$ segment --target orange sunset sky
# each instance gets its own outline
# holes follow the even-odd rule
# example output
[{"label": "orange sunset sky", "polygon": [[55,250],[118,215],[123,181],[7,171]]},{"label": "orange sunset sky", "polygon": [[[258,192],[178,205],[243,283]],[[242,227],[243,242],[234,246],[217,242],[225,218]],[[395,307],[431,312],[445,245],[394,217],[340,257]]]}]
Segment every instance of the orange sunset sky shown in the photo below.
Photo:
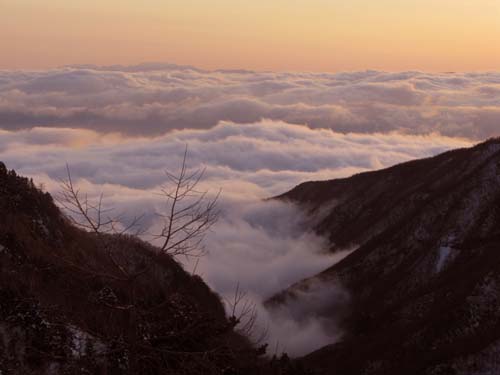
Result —
[{"label": "orange sunset sky", "polygon": [[246,0],[36,0],[0,0],[0,69],[43,68],[74,64],[135,64],[147,61],[158,61],[194,65],[201,68],[240,68],[262,70],[329,71],[368,69],[393,70],[456,71],[498,70],[500,66],[500,0]]}]

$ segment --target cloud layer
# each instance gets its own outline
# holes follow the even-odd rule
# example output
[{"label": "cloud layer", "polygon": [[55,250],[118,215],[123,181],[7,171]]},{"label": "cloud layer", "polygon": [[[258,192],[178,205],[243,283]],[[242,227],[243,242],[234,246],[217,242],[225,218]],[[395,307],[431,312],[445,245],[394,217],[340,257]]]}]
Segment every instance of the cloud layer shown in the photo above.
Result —
[{"label": "cloud layer", "polygon": [[73,129],[38,128],[22,131],[0,131],[0,158],[12,168],[46,182],[63,177],[65,173],[66,163],[70,164],[74,174],[92,185],[100,186],[107,185],[117,190],[124,189],[139,197],[146,191],[157,189],[165,180],[164,170],[175,170],[180,165],[185,145],[189,145],[189,160],[192,166],[203,166],[207,168],[206,183],[215,188],[222,188],[226,197],[236,196],[262,198],[281,193],[304,181],[348,176],[354,173],[385,167],[407,160],[433,155],[448,149],[471,145],[468,141],[434,135],[424,136],[412,136],[396,134],[342,134],[323,129],[314,129],[280,122],[265,121],[257,123],[241,125],[225,122],[206,130],[185,129],[168,133],[162,136],[150,138],[103,135],[89,130]]},{"label": "cloud layer", "polygon": [[[263,202],[262,199],[282,193],[303,181],[335,178],[384,167],[412,159],[431,156],[452,148],[470,146],[475,139],[495,135],[500,117],[500,74],[427,74],[415,72],[395,74],[376,72],[328,74],[296,73],[263,73],[240,71],[203,71],[195,68],[161,64],[151,64],[132,67],[101,67],[85,66],[33,72],[0,71],[0,159],[20,173],[32,177],[52,193],[58,190],[58,179],[65,176],[67,162],[78,186],[92,197],[104,192],[105,204],[128,217],[145,214],[142,225],[154,229],[164,202],[156,193],[167,179],[163,170],[175,171],[180,166],[185,146],[189,145],[189,166],[207,168],[202,187],[214,192],[222,187],[221,218],[206,242],[208,253],[195,268],[224,298],[230,298],[238,281],[259,310],[259,326],[269,326],[269,342],[294,355],[300,355],[337,340],[343,335],[336,317],[342,314],[349,297],[341,286],[325,288],[316,285],[298,301],[289,300],[282,309],[270,312],[263,308],[262,301],[299,280],[313,275],[330,266],[347,253],[325,255],[326,241],[305,229],[309,218],[297,207],[281,202]],[[338,311],[321,312],[324,299],[339,301]],[[195,264],[186,263],[186,268],[193,269]]]},{"label": "cloud layer", "polygon": [[237,71],[204,71],[199,69],[168,64],[147,64],[131,67],[114,66],[110,67],[82,66],[43,71],[0,71],[0,128],[11,130],[39,127],[64,127],[92,129],[101,132],[116,132],[139,135],[159,135],[174,129],[208,129],[223,120],[243,124],[269,119],[342,132],[370,133],[395,131],[411,134],[427,134],[431,132],[479,140],[499,134],[500,114],[500,73],[453,73],[431,74],[418,72],[388,73],[373,71],[330,74],[310,73],[284,73]]}]

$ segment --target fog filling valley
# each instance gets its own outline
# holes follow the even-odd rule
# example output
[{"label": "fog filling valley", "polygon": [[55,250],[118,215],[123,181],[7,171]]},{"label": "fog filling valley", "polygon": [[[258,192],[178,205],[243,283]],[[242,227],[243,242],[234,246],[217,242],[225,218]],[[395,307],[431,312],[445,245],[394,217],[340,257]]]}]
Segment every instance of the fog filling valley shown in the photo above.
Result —
[{"label": "fog filling valley", "polygon": [[310,230],[315,217],[308,216],[303,209],[287,202],[264,199],[286,192],[302,181],[336,178],[390,166],[403,161],[434,155],[449,149],[472,145],[478,138],[492,135],[500,114],[500,76],[496,74],[427,74],[416,72],[396,74],[369,72],[329,74],[296,73],[214,72],[170,65],[146,65],[135,67],[76,67],[34,72],[0,72],[0,131],[0,160],[20,174],[31,177],[52,194],[59,190],[59,179],[64,178],[68,164],[78,187],[93,197],[103,192],[106,206],[124,214],[124,221],[143,213],[142,225],[152,230],[159,225],[157,214],[164,203],[158,192],[166,181],[165,170],[175,172],[181,164],[185,146],[189,148],[188,167],[206,169],[201,188],[213,194],[222,189],[219,205],[222,214],[205,241],[207,254],[198,261],[179,258],[187,270],[199,274],[225,300],[231,300],[237,284],[256,307],[258,318],[255,332],[267,329],[271,355],[276,346],[294,356],[301,355],[341,339],[343,333],[334,314],[322,310],[323,301],[338,301],[339,312],[350,298],[341,285],[325,288],[312,282],[310,291],[270,312],[263,307],[263,302],[284,289],[329,267],[353,250],[329,254],[327,241]]},{"label": "fog filling valley", "polygon": [[[270,312],[262,306],[265,300],[295,283],[328,268],[350,251],[328,254],[328,241],[309,231],[317,217],[308,217],[301,208],[287,202],[264,199],[286,191],[302,181],[344,176],[393,164],[420,156],[432,155],[445,149],[467,143],[452,139],[394,135],[344,135],[325,130],[313,130],[295,125],[265,121],[242,126],[226,122],[206,131],[178,131],[154,138],[123,137],[115,135],[102,136],[89,130],[57,129],[36,129],[18,132],[3,132],[0,159],[19,172],[31,176],[46,189],[55,194],[60,190],[58,179],[65,177],[67,161],[78,188],[96,197],[103,191],[106,207],[113,207],[115,213],[125,213],[124,222],[139,214],[145,214],[141,224],[153,231],[160,223],[156,212],[161,212],[164,201],[158,193],[166,179],[163,170],[176,171],[181,163],[185,145],[189,145],[188,163],[192,168],[206,167],[202,188],[214,194],[221,188],[222,192],[219,204],[221,217],[204,242],[208,253],[199,260],[179,258],[189,272],[194,271],[219,293],[229,308],[237,286],[246,293],[246,301],[255,305],[258,314],[254,331],[255,339],[265,330],[271,351],[285,351],[292,355],[302,355],[339,339],[343,335],[335,316],[319,314],[325,300],[338,301],[340,311],[349,299],[342,286],[323,288],[318,285],[311,287],[311,292]],[[268,167],[262,170],[264,154]]]}]

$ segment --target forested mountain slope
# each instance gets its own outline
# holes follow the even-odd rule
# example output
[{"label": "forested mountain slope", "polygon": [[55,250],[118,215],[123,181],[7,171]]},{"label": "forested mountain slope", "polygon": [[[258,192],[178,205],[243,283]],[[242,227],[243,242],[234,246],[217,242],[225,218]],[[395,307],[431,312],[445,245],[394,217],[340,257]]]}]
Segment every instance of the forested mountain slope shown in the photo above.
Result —
[{"label": "forested mountain slope", "polygon": [[258,363],[256,353],[246,340],[235,332],[234,321],[227,319],[220,298],[211,291],[199,277],[187,274],[177,262],[148,244],[133,237],[122,235],[95,235],[76,228],[63,216],[48,193],[41,192],[28,179],[20,177],[0,163],[0,374],[242,374],[253,373]]},{"label": "forested mountain slope", "polygon": [[[269,307],[285,298],[297,298],[313,284],[328,288],[342,285],[351,296],[344,324],[345,336],[342,342],[324,348],[305,357],[309,364],[330,374],[396,374],[500,374],[500,139],[493,139],[469,149],[450,151],[432,158],[405,163],[384,170],[356,175],[350,178],[329,181],[304,183],[279,198],[299,203],[311,213],[314,229],[330,239],[332,251],[348,248],[358,248],[353,253],[315,277],[298,283],[269,301]],[[331,314],[335,314],[335,301],[331,301]]]}]

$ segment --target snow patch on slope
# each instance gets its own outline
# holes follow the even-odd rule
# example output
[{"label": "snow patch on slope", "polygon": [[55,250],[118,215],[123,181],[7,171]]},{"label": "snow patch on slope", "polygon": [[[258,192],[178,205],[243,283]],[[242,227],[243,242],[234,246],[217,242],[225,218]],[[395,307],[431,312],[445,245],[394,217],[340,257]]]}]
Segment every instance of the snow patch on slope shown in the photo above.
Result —
[{"label": "snow patch on slope", "polygon": [[436,270],[439,274],[443,268],[446,262],[449,257],[451,252],[451,248],[446,246],[444,246],[439,248],[438,255],[438,259],[436,263]]},{"label": "snow patch on slope", "polygon": [[437,258],[435,266],[436,273],[440,273],[449,262],[453,260],[457,255],[453,245],[456,241],[457,236],[451,233],[446,239],[442,241],[441,245],[438,249],[437,254]]}]

